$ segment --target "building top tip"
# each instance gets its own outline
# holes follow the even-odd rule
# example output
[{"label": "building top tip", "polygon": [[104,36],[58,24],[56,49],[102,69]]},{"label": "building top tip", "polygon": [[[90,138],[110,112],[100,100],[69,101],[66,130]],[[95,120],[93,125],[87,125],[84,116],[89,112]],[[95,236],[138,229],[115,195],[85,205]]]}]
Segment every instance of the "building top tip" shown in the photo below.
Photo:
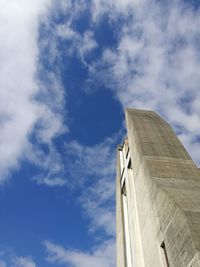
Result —
[{"label": "building top tip", "polygon": [[128,113],[156,113],[152,110],[140,109],[134,108],[125,108],[125,112]]}]

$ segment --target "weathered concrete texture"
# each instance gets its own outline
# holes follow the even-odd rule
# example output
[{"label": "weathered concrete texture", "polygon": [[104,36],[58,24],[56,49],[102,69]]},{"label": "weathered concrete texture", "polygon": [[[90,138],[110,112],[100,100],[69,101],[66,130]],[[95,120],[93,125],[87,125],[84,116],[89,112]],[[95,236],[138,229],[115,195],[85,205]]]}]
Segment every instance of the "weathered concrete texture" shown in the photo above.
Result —
[{"label": "weathered concrete texture", "polygon": [[[164,240],[169,260],[170,267],[200,267],[200,172],[199,170],[169,125],[153,111],[126,109],[126,120],[131,161],[132,161],[133,180],[139,225],[139,229],[141,237],[142,251],[144,263],[144,267],[160,267],[164,266],[161,256],[160,245]],[[120,179],[118,170],[117,191],[117,207],[120,197]],[[119,235],[121,226],[118,221],[117,236]],[[127,266],[121,262],[117,266],[122,267]],[[133,211],[129,210],[135,220],[135,215]],[[117,215],[118,217],[120,212],[118,206]],[[119,247],[116,252],[119,253]],[[130,227],[135,227],[131,224]],[[136,265],[140,267],[143,265]]]}]

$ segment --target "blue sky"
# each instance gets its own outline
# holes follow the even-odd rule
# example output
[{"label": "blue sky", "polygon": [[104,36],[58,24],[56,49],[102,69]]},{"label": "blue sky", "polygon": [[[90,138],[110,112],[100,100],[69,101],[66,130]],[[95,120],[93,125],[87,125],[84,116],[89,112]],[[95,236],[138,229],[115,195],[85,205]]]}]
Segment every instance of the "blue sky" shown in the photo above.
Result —
[{"label": "blue sky", "polygon": [[173,127],[197,164],[200,164],[200,92],[199,88],[200,80],[200,1],[192,1],[140,0],[57,0],[25,0],[5,1],[1,0],[0,13],[0,148],[0,267],[48,267],[52,266],[81,267],[115,267],[115,155],[117,143],[121,143],[125,134],[124,107],[152,109],[160,113]]}]

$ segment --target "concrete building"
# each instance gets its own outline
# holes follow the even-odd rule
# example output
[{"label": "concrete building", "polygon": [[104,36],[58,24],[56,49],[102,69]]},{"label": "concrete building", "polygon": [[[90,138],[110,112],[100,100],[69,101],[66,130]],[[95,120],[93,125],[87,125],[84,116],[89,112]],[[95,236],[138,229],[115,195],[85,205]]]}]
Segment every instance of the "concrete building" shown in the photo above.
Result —
[{"label": "concrete building", "polygon": [[117,243],[117,267],[200,267],[200,171],[191,158],[167,122],[162,119],[159,115],[152,111],[126,109],[126,115],[127,137],[124,141],[123,145],[118,146],[117,167],[116,211],[117,219],[116,233]]}]

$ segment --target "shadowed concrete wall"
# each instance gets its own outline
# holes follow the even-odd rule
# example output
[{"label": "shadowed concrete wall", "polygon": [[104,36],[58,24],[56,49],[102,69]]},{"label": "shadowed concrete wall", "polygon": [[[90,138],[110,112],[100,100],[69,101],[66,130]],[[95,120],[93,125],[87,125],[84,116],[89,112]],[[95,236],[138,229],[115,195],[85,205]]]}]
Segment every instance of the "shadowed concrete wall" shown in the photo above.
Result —
[{"label": "shadowed concrete wall", "polygon": [[[141,246],[135,245],[131,245],[132,253],[136,259],[132,263],[132,267],[159,267],[165,266],[162,256],[162,250],[161,245],[164,241],[168,257],[170,267],[200,267],[200,172],[195,164],[169,125],[160,117],[155,112],[142,110],[126,109],[126,120],[130,158],[132,163],[132,174],[125,174],[126,190],[126,195],[129,217],[129,227],[135,229],[129,233],[131,238],[141,242]],[[121,180],[122,176],[118,160],[117,183],[117,254],[117,267],[125,267],[127,263],[122,263],[121,258],[124,258],[123,245],[123,207],[121,197]],[[121,238],[118,237],[121,230]],[[134,225],[137,221],[139,225]],[[133,186],[134,192],[131,191]]]}]

